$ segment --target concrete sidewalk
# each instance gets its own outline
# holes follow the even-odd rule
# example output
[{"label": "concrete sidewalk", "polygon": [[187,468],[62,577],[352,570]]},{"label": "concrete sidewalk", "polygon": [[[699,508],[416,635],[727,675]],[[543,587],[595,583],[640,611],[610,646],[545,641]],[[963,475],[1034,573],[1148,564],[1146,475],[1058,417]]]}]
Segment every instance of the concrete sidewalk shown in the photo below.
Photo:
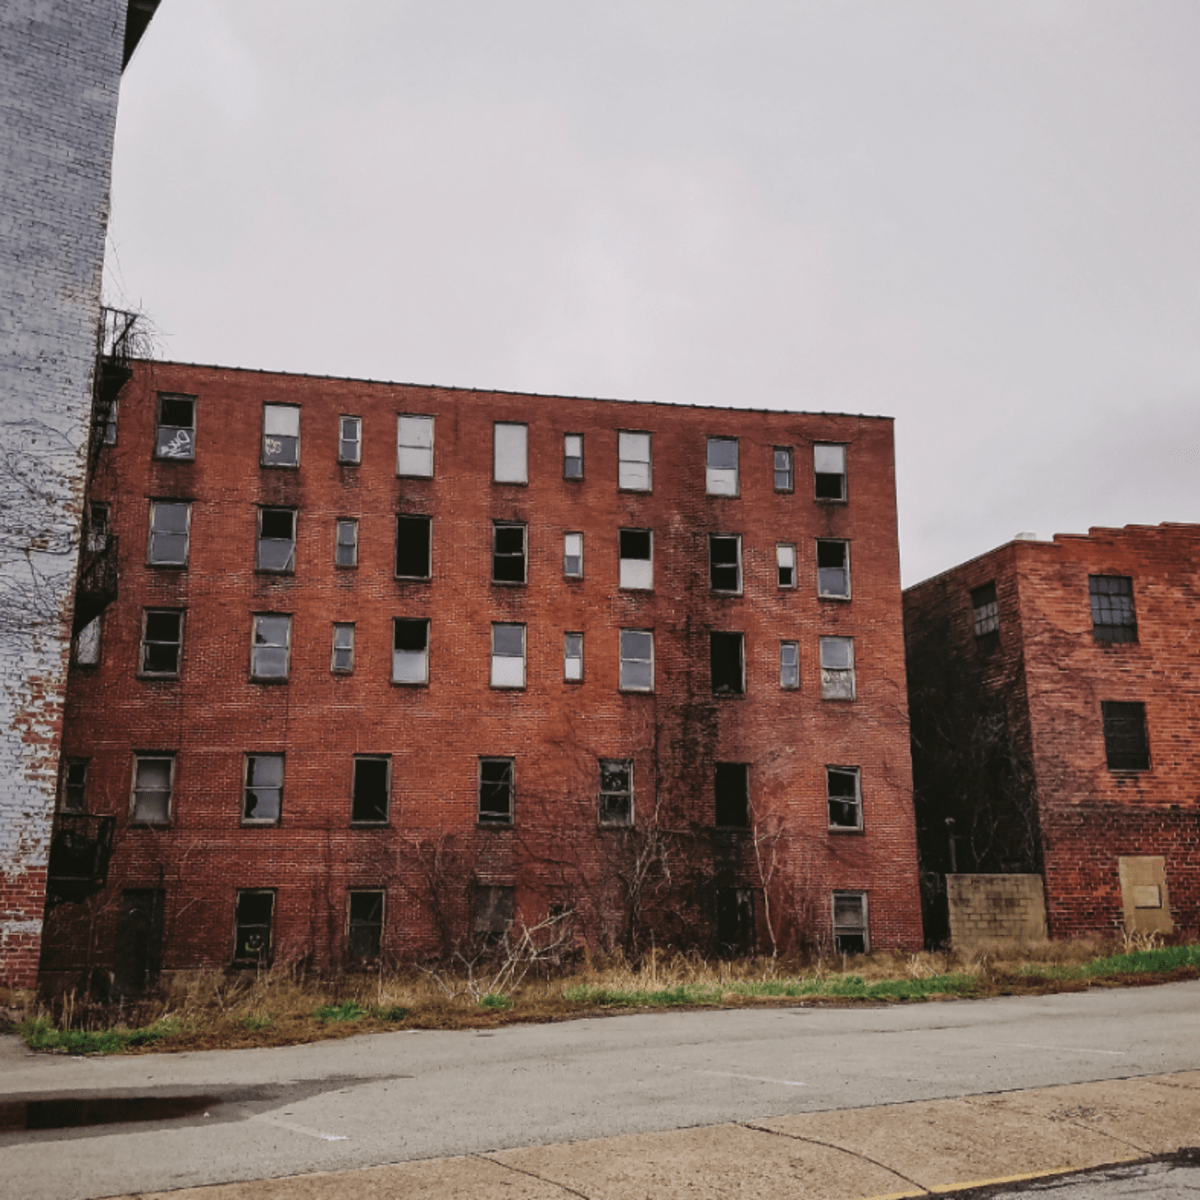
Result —
[{"label": "concrete sidewalk", "polygon": [[891,1200],[1084,1169],[1169,1153],[1200,1144],[1200,1070],[1181,1073],[831,1112],[809,1113],[764,1120],[411,1162],[331,1174],[315,1174],[136,1195],[137,1200],[564,1200],[660,1200],[743,1197],[759,1200]]}]

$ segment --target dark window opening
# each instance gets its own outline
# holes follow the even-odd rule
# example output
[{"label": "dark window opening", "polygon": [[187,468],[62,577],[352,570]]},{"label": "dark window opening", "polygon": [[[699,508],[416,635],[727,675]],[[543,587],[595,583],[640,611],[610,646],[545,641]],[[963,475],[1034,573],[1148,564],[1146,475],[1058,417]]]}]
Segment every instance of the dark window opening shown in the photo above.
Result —
[{"label": "dark window opening", "polygon": [[839,444],[824,444],[816,443],[814,447],[815,496],[819,500],[833,500],[838,501],[846,499],[846,446]]},{"label": "dark window opening", "polygon": [[141,663],[141,674],[168,677],[178,675],[180,667],[183,613],[175,610],[145,610]]},{"label": "dark window opening", "polygon": [[258,966],[266,964],[270,960],[272,937],[272,920],[276,893],[272,890],[248,890],[237,892],[235,916],[235,944],[233,960],[233,966]]},{"label": "dark window opening", "polygon": [[62,776],[60,799],[60,807],[63,812],[87,812],[86,788],[88,764],[88,759],[70,758],[65,761]]},{"label": "dark window opening", "polygon": [[427,516],[399,515],[397,519],[396,574],[400,578],[428,579],[431,573],[431,518]]},{"label": "dark window opening", "polygon": [[165,895],[163,889],[132,889],[122,891],[120,915],[115,938],[113,961],[113,988],[118,997],[141,995],[158,977],[161,967],[164,901]]},{"label": "dark window opening", "polygon": [[159,413],[156,434],[155,457],[182,460],[192,460],[195,455],[195,414],[196,396],[159,394]]},{"label": "dark window opening", "polygon": [[378,959],[381,952],[384,916],[385,894],[382,890],[357,890],[349,892],[347,953],[349,958],[361,961]]},{"label": "dark window opening", "polygon": [[745,690],[744,665],[744,637],[743,633],[710,632],[710,649],[712,690],[714,695],[742,695]]},{"label": "dark window opening", "polygon": [[363,756],[354,758],[353,788],[351,822],[357,824],[384,824],[388,821],[390,766],[390,759],[385,756]]},{"label": "dark window opening", "polygon": [[844,829],[861,829],[862,822],[859,768],[827,767],[827,789],[829,824],[831,828]]},{"label": "dark window opening", "polygon": [[751,954],[755,947],[755,917],[753,889],[736,887],[719,887],[716,891],[716,930],[719,953],[726,956]]},{"label": "dark window opening", "polygon": [[429,621],[425,619],[396,618],[394,622],[392,682],[412,684],[423,684],[428,682]]},{"label": "dark window opening", "polygon": [[709,534],[710,565],[710,586],[713,591],[736,593],[741,592],[740,536],[733,536]]},{"label": "dark window opening", "polygon": [[1118,643],[1132,643],[1138,640],[1131,578],[1120,576],[1089,576],[1089,590],[1095,640]]},{"label": "dark window opening", "polygon": [[526,580],[526,525],[517,523],[495,523],[494,530],[492,581],[499,583],[524,584]]},{"label": "dark window opening", "polygon": [[975,636],[985,648],[998,642],[999,619],[996,587],[994,581],[971,590],[970,597],[973,614],[973,627]]},{"label": "dark window opening", "polygon": [[818,591],[822,597],[848,598],[850,594],[850,580],[848,556],[848,543],[844,541],[831,541],[818,540],[817,545]]},{"label": "dark window opening", "polygon": [[715,822],[718,827],[747,828],[749,824],[749,810],[748,763],[716,763],[715,768]]},{"label": "dark window opening", "polygon": [[601,759],[599,764],[600,778],[600,823],[608,825],[631,825],[633,821],[633,760]]},{"label": "dark window opening", "polygon": [[1144,704],[1140,702],[1105,701],[1101,704],[1107,764],[1109,770],[1148,770],[1150,766],[1148,738]]},{"label": "dark window opening", "polygon": [[511,824],[513,819],[514,785],[513,760],[506,758],[485,758],[480,760],[479,791],[479,822],[489,824]]},{"label": "dark window opening", "polygon": [[294,571],[295,564],[296,516],[295,510],[279,508],[262,508],[260,512],[260,529],[258,545],[257,566],[259,570],[285,573]]},{"label": "dark window opening", "polygon": [[834,948],[837,953],[866,953],[869,948],[866,895],[860,892],[834,892],[833,897],[833,928]]}]

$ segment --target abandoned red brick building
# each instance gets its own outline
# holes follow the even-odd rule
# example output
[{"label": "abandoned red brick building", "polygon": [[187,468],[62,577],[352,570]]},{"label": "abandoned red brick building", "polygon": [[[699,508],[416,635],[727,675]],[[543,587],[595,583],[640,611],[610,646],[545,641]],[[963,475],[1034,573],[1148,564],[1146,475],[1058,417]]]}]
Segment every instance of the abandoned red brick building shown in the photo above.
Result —
[{"label": "abandoned red brick building", "polygon": [[809,941],[849,949],[920,944],[890,419],[559,398],[136,362],[90,486],[87,544],[118,557],[117,598],[77,641],[69,687],[43,979],[67,981],[99,968],[134,988],[153,971],[305,958],[320,966],[445,953],[464,941],[565,912],[577,937],[595,946],[669,944],[732,952]]},{"label": "abandoned red brick building", "polygon": [[935,940],[946,932],[941,886],[947,872],[1042,874],[1049,931],[1053,938],[1127,930],[1200,933],[1200,763],[1195,744],[1200,721],[1200,575],[1200,525],[1165,524],[1092,529],[1088,535],[1056,535],[1051,543],[1021,538],[905,591],[904,603],[913,741],[914,787],[928,935]]}]

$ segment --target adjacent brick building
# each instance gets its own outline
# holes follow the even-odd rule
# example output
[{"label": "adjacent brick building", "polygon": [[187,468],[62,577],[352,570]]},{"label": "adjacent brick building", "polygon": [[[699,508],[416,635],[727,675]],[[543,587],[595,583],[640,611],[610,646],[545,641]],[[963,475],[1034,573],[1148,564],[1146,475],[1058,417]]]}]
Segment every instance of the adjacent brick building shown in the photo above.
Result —
[{"label": "adjacent brick building", "polygon": [[[729,952],[816,942],[845,949],[911,947],[920,943],[890,418],[703,408],[457,390],[142,361],[121,396],[115,441],[102,452],[89,498],[91,543],[118,546],[119,596],[82,638],[69,684],[59,826],[75,830],[77,856],[54,877],[43,968],[50,982],[100,968],[129,989],[157,970],[305,958],[319,965],[415,958],[561,913],[591,946],[675,944]],[[104,887],[94,853],[111,833],[113,849]]]},{"label": "adjacent brick building", "polygon": [[1200,575],[1200,525],[1167,524],[1091,530],[1087,536],[1057,535],[1051,543],[1021,538],[905,591],[904,600],[917,816],[928,932],[935,940],[944,932],[943,877],[955,872],[1043,874],[1050,935],[1107,934],[1124,928],[1196,935],[1200,930],[1200,765],[1195,746],[1200,720]]}]

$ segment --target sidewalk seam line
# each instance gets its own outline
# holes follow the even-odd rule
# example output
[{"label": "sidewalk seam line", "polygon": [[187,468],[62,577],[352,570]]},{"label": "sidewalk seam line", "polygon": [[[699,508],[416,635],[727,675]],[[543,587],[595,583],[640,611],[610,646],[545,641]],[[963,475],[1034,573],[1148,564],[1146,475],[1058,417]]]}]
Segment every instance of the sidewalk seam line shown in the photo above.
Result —
[{"label": "sidewalk seam line", "polygon": [[469,1156],[492,1164],[561,1189],[566,1192],[583,1200],[593,1200],[589,1196],[567,1185],[554,1180],[548,1179],[536,1173],[493,1158],[490,1153],[477,1153]]}]

